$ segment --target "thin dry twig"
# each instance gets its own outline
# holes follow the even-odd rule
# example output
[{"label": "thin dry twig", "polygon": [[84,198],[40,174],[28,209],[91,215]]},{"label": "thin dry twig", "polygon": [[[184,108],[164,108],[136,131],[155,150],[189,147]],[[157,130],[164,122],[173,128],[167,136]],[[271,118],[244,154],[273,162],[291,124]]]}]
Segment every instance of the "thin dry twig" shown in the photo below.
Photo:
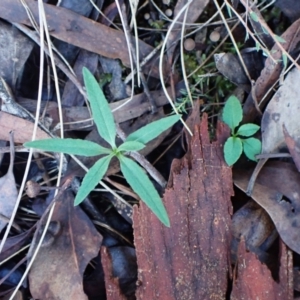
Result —
[{"label": "thin dry twig", "polygon": [[[36,113],[36,117],[34,127],[32,140],[34,140],[36,135],[40,111],[42,94],[43,82],[44,50],[44,30],[46,35],[50,59],[51,62],[55,80],[55,87],[57,96],[59,112],[59,118],[61,123],[63,123],[62,113],[62,109],[60,97],[56,67],[51,46],[51,42],[49,33],[47,23],[46,17],[42,0],[38,0],[39,13],[40,33],[40,57],[41,55],[40,63],[39,82],[38,97]],[[23,281],[26,277],[31,267],[40,248],[45,236],[51,220],[55,205],[53,205],[49,213],[47,221],[40,240],[33,255],[31,260],[28,264],[26,269],[20,281],[9,299],[13,299]],[[30,149],[29,158],[27,162],[24,176],[22,182],[17,201],[17,205],[15,207],[15,213],[18,206],[23,192],[31,163],[32,157],[32,149]],[[59,187],[62,173],[63,165],[63,155],[61,152],[60,156],[57,183],[57,187]],[[61,129],[61,135],[63,138],[63,126]],[[54,196],[56,196],[58,191],[57,189]],[[0,244],[0,251],[2,249]],[[8,231],[4,232],[8,234]],[[15,215],[14,213],[12,220]]]},{"label": "thin dry twig", "polygon": [[192,107],[194,107],[193,99],[191,93],[187,76],[186,71],[184,59],[184,48],[183,43],[184,45],[184,39],[185,25],[189,6],[187,6],[187,7],[184,14],[183,23],[181,30],[181,35],[180,48],[181,62],[181,66],[183,78],[189,99]]},{"label": "thin dry twig", "polygon": [[228,24],[227,25],[226,19],[222,12],[221,8],[217,1],[218,0],[213,0],[217,9],[218,10],[221,17],[223,21],[224,25],[226,28],[230,38],[233,44],[237,54],[239,58],[246,75],[248,78],[251,83],[251,79],[252,79],[244,62],[244,60],[235,41],[235,40],[231,31]]},{"label": "thin dry twig", "polygon": [[[178,116],[180,114],[179,113],[167,90],[164,80],[163,63],[164,54],[166,46],[167,41],[171,33],[174,26],[181,15],[190,4],[193,0],[189,0],[182,8],[178,13],[178,14],[173,21],[169,28],[162,46],[159,63],[159,71],[162,88],[168,100],[174,111]],[[182,118],[180,120],[190,135],[193,136],[192,132],[185,122],[184,122]]]},{"label": "thin dry twig", "polygon": [[130,46],[130,50],[137,69],[138,71],[139,79],[140,77],[144,90],[144,91],[150,103],[151,107],[152,113],[156,113],[157,111],[157,107],[154,99],[153,98],[149,89],[144,75],[140,68],[137,55],[135,49],[137,48],[133,45],[129,25],[128,27],[128,22],[126,14],[126,7],[124,3],[121,7],[121,13],[123,14],[124,24],[123,22],[124,30],[127,32],[128,40]]}]

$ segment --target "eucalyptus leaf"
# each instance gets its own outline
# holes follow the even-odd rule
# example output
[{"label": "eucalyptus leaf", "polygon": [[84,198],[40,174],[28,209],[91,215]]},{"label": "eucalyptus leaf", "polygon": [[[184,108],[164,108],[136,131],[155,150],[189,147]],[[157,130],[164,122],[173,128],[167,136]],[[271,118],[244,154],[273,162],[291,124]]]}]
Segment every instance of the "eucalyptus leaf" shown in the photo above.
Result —
[{"label": "eucalyptus leaf", "polygon": [[262,146],[261,141],[255,138],[247,138],[249,139],[244,139],[242,140],[245,154],[250,160],[257,161],[257,160],[255,157],[256,155],[261,153],[261,150]]},{"label": "eucalyptus leaf", "polygon": [[243,145],[241,139],[237,137],[229,137],[226,142],[224,146],[224,155],[226,163],[230,166],[234,164],[240,157],[242,153],[243,149]]},{"label": "eucalyptus leaf", "polygon": [[181,115],[173,115],[153,122],[147,125],[132,133],[127,137],[126,142],[129,141],[136,141],[145,144],[152,140],[162,133],[162,132],[166,130],[172,126],[180,119]]},{"label": "eucalyptus leaf", "polygon": [[240,127],[237,132],[236,135],[246,136],[247,137],[251,136],[257,132],[260,128],[261,127],[255,124],[251,124],[251,123],[249,124],[245,124]]},{"label": "eucalyptus leaf", "polygon": [[170,222],[166,210],[160,197],[157,191],[142,168],[138,164],[132,160],[122,155],[119,159],[120,161],[121,170],[126,179],[129,184],[137,194],[145,203],[152,211],[165,226],[170,227]]},{"label": "eucalyptus leaf", "polygon": [[119,152],[138,151],[144,148],[145,146],[144,144],[136,141],[129,141],[125,142],[118,147],[118,150]]},{"label": "eucalyptus leaf", "polygon": [[224,107],[222,116],[223,120],[230,128],[232,132],[234,131],[235,127],[237,127],[241,121],[243,116],[242,108],[240,103],[236,96],[230,96],[226,102],[225,106]]},{"label": "eucalyptus leaf", "polygon": [[115,148],[116,128],[113,116],[103,92],[100,88],[98,83],[94,77],[87,68],[83,68],[83,75],[84,81],[88,96],[88,99],[90,103],[93,116],[98,131],[102,138],[108,142],[113,148]]},{"label": "eucalyptus leaf", "polygon": [[100,158],[93,166],[92,166],[85,176],[75,198],[74,203],[75,206],[80,204],[88,195],[95,187],[103,177],[105,174],[108,168],[110,162],[113,156],[113,154]]},{"label": "eucalyptus leaf", "polygon": [[77,139],[65,138],[67,139],[48,139],[32,141],[24,143],[24,147],[30,148],[34,148],[46,151],[53,152],[60,152],[68,154],[76,155],[89,156],[95,156],[103,154],[110,154],[112,151],[97,144],[93,142],[85,140]]}]

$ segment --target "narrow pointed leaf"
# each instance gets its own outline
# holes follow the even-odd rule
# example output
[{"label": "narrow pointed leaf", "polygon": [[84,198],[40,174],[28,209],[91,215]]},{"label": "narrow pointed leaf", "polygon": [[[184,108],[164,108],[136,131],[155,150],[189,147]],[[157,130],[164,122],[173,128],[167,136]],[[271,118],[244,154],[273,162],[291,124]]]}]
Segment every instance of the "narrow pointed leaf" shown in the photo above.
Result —
[{"label": "narrow pointed leaf", "polygon": [[245,124],[241,126],[238,130],[236,134],[239,135],[249,137],[247,136],[252,136],[254,134],[259,130],[260,126],[256,125],[257,124],[253,124],[249,123],[251,124]]},{"label": "narrow pointed leaf", "polygon": [[172,126],[179,120],[181,116],[179,115],[173,115],[153,122],[145,126],[134,132],[127,137],[126,142],[129,141],[137,141],[142,143],[145,144],[155,138],[163,132]]},{"label": "narrow pointed leaf", "polygon": [[257,161],[257,160],[255,157],[256,155],[261,153],[261,141],[255,138],[247,138],[249,139],[244,139],[242,140],[245,154],[250,160]]},{"label": "narrow pointed leaf", "polygon": [[99,85],[94,77],[87,68],[83,68],[83,74],[84,82],[88,95],[88,99],[90,103],[93,116],[98,131],[102,138],[108,142],[112,147],[115,147],[116,128],[113,116],[103,92],[100,88]]},{"label": "narrow pointed leaf", "polygon": [[32,141],[24,143],[24,146],[28,148],[34,148],[46,151],[53,152],[58,152],[75,155],[90,156],[95,156],[103,154],[110,154],[111,150],[103,147],[93,142],[85,140],[68,138],[66,139],[48,139]]},{"label": "narrow pointed leaf", "polygon": [[126,151],[124,152],[131,151],[138,151],[144,148],[145,146],[144,144],[136,141],[129,141],[125,142],[118,147],[118,151]]},{"label": "narrow pointed leaf", "polygon": [[103,177],[105,174],[108,168],[110,162],[113,156],[114,155],[110,155],[103,157],[96,162],[90,169],[85,176],[75,198],[74,203],[75,206],[81,203],[95,187]]},{"label": "narrow pointed leaf", "polygon": [[137,163],[130,159],[124,156],[119,157],[120,162],[121,170],[127,181],[132,188],[137,194],[139,196],[165,226],[170,226],[170,222],[165,208],[161,199],[157,191],[144,171]]},{"label": "narrow pointed leaf", "polygon": [[224,107],[222,116],[223,120],[230,128],[233,131],[235,127],[237,127],[240,122],[241,122],[243,114],[242,109],[242,107],[239,101],[236,96],[230,96],[226,103]]},{"label": "narrow pointed leaf", "polygon": [[242,153],[243,147],[241,139],[236,137],[229,137],[226,142],[224,146],[224,155],[226,163],[230,166],[234,164],[240,157]]}]

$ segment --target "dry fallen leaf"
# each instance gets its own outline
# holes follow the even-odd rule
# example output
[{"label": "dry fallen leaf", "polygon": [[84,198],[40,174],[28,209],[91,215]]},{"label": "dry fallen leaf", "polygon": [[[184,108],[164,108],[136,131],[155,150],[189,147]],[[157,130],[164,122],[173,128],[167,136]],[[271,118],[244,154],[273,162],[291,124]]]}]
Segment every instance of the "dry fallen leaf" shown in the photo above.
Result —
[{"label": "dry fallen leaf", "polygon": [[[285,125],[286,130],[295,143],[299,145],[300,141],[300,128],[298,124],[298,116],[300,112],[300,100],[298,88],[300,77],[300,69],[294,68],[289,72],[284,81],[270,101],[264,112],[261,123],[262,141],[262,154],[274,154],[278,153],[283,149],[287,149],[283,127]],[[247,192],[250,196],[255,179],[263,166],[266,162],[268,158],[263,158],[258,163],[250,180]]]},{"label": "dry fallen leaf", "polygon": [[13,173],[14,159],[14,145],[13,132],[10,135],[10,161],[9,168],[7,172],[4,176],[0,178],[0,213],[2,217],[0,219],[0,231],[6,226],[10,218],[17,200],[18,192],[16,185],[15,178]]},{"label": "dry fallen leaf", "polygon": [[238,57],[235,54],[231,53],[218,53],[214,55],[214,58],[216,66],[216,67],[221,74],[225,76],[228,80],[240,87],[244,90],[248,92],[250,92],[251,88],[251,85],[249,80]]},{"label": "dry fallen leaf", "polygon": [[22,70],[33,48],[34,44],[30,39],[23,34],[13,25],[5,22],[1,20],[0,23],[0,76],[3,77],[10,87],[11,86],[14,90],[17,80],[18,76],[22,75]]},{"label": "dry fallen leaf", "polygon": [[[48,27],[50,35],[58,39],[78,47],[104,56],[109,58],[120,59],[125,66],[130,66],[130,62],[127,47],[123,48],[126,43],[125,34],[121,31],[108,27],[64,8],[44,3]],[[20,23],[31,26],[31,22],[22,4],[19,0],[1,0],[0,17],[10,22]],[[152,59],[142,68],[144,72],[151,72],[151,76],[158,77],[158,60]],[[141,60],[153,50],[153,47],[140,40],[139,43],[140,56]],[[26,4],[37,21],[39,18],[38,3],[33,0],[26,0]]]},{"label": "dry fallen leaf", "polygon": [[[299,184],[300,180],[300,173],[290,164],[278,162],[275,164],[273,163],[263,169],[257,179],[252,193],[252,197],[260,206],[264,208],[271,218],[282,240],[293,250],[298,253],[300,253],[300,238],[299,234],[300,224],[300,188]],[[250,175],[248,171],[234,172],[234,184],[245,192]]]},{"label": "dry fallen leaf", "polygon": [[[17,117],[7,113],[0,111],[0,139],[3,140],[8,140],[9,132],[13,131],[14,133],[14,141],[17,143],[24,143],[31,140],[34,126],[35,125],[31,122],[22,118]],[[45,139],[50,138],[48,134],[39,128],[37,128],[37,132],[36,139]]]},{"label": "dry fallen leaf", "polygon": [[273,223],[269,216],[263,208],[258,205],[255,201],[248,201],[245,205],[235,212],[232,219],[232,226],[231,224],[232,231],[231,254],[232,259],[235,263],[236,259],[238,245],[242,237],[244,239],[248,250],[257,254],[260,260],[263,261],[267,258],[266,251],[272,244],[278,235],[276,231]]},{"label": "dry fallen leaf", "polygon": [[292,22],[296,20],[300,17],[300,2],[297,0],[279,0],[275,1],[274,5],[280,9],[284,15],[288,17],[290,20]]},{"label": "dry fallen leaf", "polygon": [[284,81],[271,100],[266,108],[261,122],[262,138],[262,153],[278,153],[282,148],[286,147],[285,139],[283,131],[283,125],[285,126],[290,136],[298,143],[300,142],[300,128],[298,122],[298,117],[300,113],[300,100],[299,93],[300,71],[296,68],[295,68],[289,72]]},{"label": "dry fallen leaf", "polygon": [[[282,61],[282,53],[278,46],[274,45],[270,52],[272,54],[272,58],[268,57],[265,63],[265,66],[256,82],[254,91],[256,100],[252,98],[252,93],[249,95],[243,107],[244,118],[244,122],[252,122],[258,113],[255,107],[254,102],[260,103],[262,100],[268,93],[271,89],[274,83],[278,80],[281,73],[284,67],[282,63],[277,63]],[[280,37],[286,42],[281,44],[283,48],[287,51],[294,57],[299,53],[298,48],[297,50],[300,39],[300,32],[299,30],[300,20],[296,20]],[[270,99],[267,96],[265,100]],[[264,107],[259,107],[262,109]]]},{"label": "dry fallen leaf", "polygon": [[4,260],[18,251],[27,243],[29,244],[31,239],[32,239],[33,231],[34,230],[30,229],[26,231],[14,236],[8,237],[5,242],[2,252],[0,254],[0,261]]},{"label": "dry fallen leaf", "polygon": [[97,256],[100,249],[102,238],[87,215],[83,212],[79,206],[74,207],[74,197],[71,191],[66,190],[56,204],[52,219],[56,224],[60,224],[59,232],[52,232],[52,239],[48,240],[40,249],[29,274],[30,290],[34,298],[39,299],[68,299],[81,300],[88,299],[83,290],[83,274],[90,260]]},{"label": "dry fallen leaf", "polygon": [[286,144],[288,149],[299,172],[300,172],[300,144],[296,142],[294,138],[290,135],[285,126],[284,124],[283,126],[283,130],[285,141]]}]

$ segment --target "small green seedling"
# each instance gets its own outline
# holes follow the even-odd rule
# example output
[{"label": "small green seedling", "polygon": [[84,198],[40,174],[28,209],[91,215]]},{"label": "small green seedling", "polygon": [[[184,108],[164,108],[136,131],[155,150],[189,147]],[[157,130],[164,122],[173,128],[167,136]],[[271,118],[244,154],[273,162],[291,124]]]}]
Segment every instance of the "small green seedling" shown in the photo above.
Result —
[{"label": "small green seedling", "polygon": [[134,161],[126,156],[126,152],[134,151],[138,151],[145,147],[145,144],[155,138],[178,121],[181,117],[178,115],[170,116],[151,123],[130,134],[127,138],[124,143],[117,147],[115,142],[116,136],[116,128],[113,116],[106,99],[103,93],[93,75],[85,68],[83,68],[83,77],[95,124],[100,135],[104,140],[110,144],[111,148],[105,148],[93,142],[79,139],[54,139],[38,140],[24,143],[24,146],[30,148],[37,148],[45,151],[60,152],[73,155],[92,156],[103,155],[90,169],[85,176],[75,198],[74,206],[80,204],[96,186],[105,174],[109,166],[111,160],[114,156],[119,159],[121,170],[127,182],[164,225],[170,227],[170,222],[166,210],[160,197],[157,191],[142,168]]},{"label": "small green seedling", "polygon": [[231,131],[231,137],[229,137],[225,143],[224,148],[224,155],[226,163],[230,166],[234,164],[240,157],[243,151],[247,157],[251,160],[256,161],[255,155],[259,154],[261,151],[261,141],[257,139],[249,136],[254,135],[258,131],[260,127],[255,124],[245,124],[239,127],[237,131],[236,130],[237,127],[242,120],[243,115],[242,111],[242,107],[238,99],[234,96],[230,96],[225,105],[223,111],[223,121],[230,127]]}]

